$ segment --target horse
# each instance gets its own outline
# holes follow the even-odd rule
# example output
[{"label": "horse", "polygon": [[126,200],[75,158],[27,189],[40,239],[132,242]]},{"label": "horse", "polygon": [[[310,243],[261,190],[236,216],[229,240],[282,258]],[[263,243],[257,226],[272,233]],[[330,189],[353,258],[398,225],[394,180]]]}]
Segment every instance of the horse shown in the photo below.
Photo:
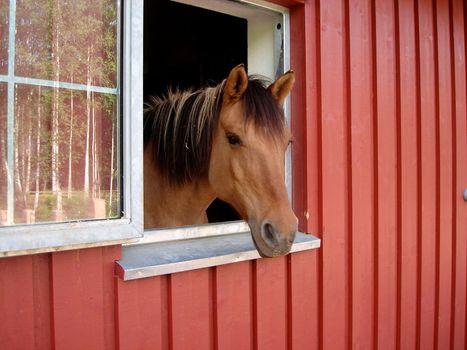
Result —
[{"label": "horse", "polygon": [[243,65],[239,65],[231,70],[227,78],[217,86],[203,88],[195,91],[170,90],[164,95],[151,97],[144,110],[144,227],[168,227],[207,223],[206,209],[216,197],[230,204],[249,225],[255,246],[262,257],[270,257],[287,254],[290,250],[297,230],[297,219],[290,205],[285,184],[285,153],[291,141],[291,134],[285,125],[283,103],[293,86],[295,78],[293,71],[288,71],[267,87],[265,81],[258,77],[248,76]]}]

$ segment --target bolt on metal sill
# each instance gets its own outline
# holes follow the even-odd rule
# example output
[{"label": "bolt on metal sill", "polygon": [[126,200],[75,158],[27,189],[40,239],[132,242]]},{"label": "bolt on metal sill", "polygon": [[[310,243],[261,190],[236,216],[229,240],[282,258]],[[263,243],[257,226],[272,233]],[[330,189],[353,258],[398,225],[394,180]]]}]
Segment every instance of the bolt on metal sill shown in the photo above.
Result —
[{"label": "bolt on metal sill", "polygon": [[[123,247],[122,258],[116,262],[116,269],[118,276],[124,280],[131,280],[214,266],[261,258],[254,245],[249,231],[239,232],[223,234],[211,236],[203,236],[196,238],[180,239],[172,241],[163,241],[134,243]],[[319,238],[298,232],[290,253],[319,248],[321,242]]]}]

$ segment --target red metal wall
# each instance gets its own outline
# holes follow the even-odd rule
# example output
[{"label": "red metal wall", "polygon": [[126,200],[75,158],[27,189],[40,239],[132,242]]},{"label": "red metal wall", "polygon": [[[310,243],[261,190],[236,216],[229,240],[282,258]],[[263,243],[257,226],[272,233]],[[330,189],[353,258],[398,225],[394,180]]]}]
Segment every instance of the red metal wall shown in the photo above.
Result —
[{"label": "red metal wall", "polygon": [[293,9],[295,47],[305,47],[305,53],[293,49],[293,67],[300,67],[300,90],[305,96],[295,93],[295,105],[302,107],[293,111],[296,120],[295,136],[305,152],[295,152],[295,161],[302,166],[295,178],[295,186],[301,189],[295,199],[295,208],[299,214],[309,213],[309,219],[301,223],[306,231],[318,233],[323,242],[315,264],[307,270],[312,276],[311,304],[315,305],[312,326],[318,325],[315,340],[321,349],[357,348],[362,349],[466,349],[466,298],[467,204],[461,198],[467,179],[466,75],[465,65],[466,47],[466,1],[394,0],[340,1],[305,1],[305,6]]},{"label": "red metal wall", "polygon": [[271,259],[265,259],[128,282],[114,278],[114,261],[120,257],[120,247],[97,248],[13,258],[0,259],[0,349],[200,349],[437,349],[467,349],[467,331],[467,203],[462,200],[462,192],[467,185],[466,45],[466,5],[461,1],[400,0],[348,1],[327,0],[323,1],[294,1],[291,10],[292,65],[298,77],[292,103],[294,141],[294,207],[301,221],[301,229],[322,237],[322,249]]}]

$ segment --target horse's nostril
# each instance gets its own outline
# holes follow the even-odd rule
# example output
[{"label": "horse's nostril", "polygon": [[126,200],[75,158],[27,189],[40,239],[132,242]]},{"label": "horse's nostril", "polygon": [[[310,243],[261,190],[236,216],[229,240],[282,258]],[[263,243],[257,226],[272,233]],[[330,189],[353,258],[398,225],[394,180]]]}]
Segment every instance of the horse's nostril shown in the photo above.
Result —
[{"label": "horse's nostril", "polygon": [[270,223],[267,223],[263,224],[262,233],[263,231],[263,238],[267,241],[273,244],[275,244],[277,243],[277,239],[274,228]]},{"label": "horse's nostril", "polygon": [[272,256],[285,254],[289,252],[295,237],[295,231],[287,235],[281,234],[281,230],[280,232],[275,225],[267,221],[261,225],[261,235],[263,243],[269,248],[266,249],[272,249],[272,255],[266,255],[268,256]]},{"label": "horse's nostril", "polygon": [[296,234],[296,232],[292,232],[294,233],[290,234],[288,240],[289,244],[293,244]]}]

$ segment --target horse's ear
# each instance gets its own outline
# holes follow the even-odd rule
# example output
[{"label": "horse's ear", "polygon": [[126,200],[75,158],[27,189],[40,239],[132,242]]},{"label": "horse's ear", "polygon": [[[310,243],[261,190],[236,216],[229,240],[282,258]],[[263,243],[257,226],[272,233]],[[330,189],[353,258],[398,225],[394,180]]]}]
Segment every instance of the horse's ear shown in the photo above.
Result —
[{"label": "horse's ear", "polygon": [[282,105],[285,99],[290,92],[294,84],[295,80],[295,73],[290,70],[281,76],[273,83],[268,87],[268,91],[273,95],[278,102]]},{"label": "horse's ear", "polygon": [[234,103],[240,100],[246,89],[248,85],[248,77],[243,64],[241,64],[232,69],[225,83],[223,99],[224,103]]}]

